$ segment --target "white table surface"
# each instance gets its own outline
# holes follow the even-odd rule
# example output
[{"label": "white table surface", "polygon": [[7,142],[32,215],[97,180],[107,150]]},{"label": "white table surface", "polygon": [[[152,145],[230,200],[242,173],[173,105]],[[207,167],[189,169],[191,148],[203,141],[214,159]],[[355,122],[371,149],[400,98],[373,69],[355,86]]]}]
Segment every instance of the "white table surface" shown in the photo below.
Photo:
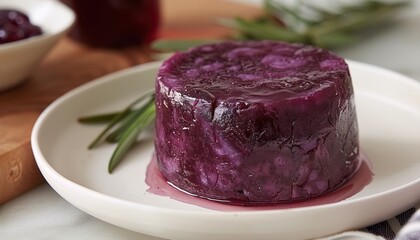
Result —
[{"label": "white table surface", "polygon": [[[101,240],[129,239],[150,240],[158,240],[158,238],[147,236],[120,228],[104,222],[89,215],[76,208],[60,197],[47,183],[25,194],[18,198],[0,206],[0,239],[11,240],[54,240],[78,239]],[[406,11],[392,27],[381,31],[375,35],[365,39],[359,43],[336,52],[343,57],[384,67],[404,74],[420,81],[420,0],[415,0],[414,6]],[[259,0],[240,0],[248,2]]]}]

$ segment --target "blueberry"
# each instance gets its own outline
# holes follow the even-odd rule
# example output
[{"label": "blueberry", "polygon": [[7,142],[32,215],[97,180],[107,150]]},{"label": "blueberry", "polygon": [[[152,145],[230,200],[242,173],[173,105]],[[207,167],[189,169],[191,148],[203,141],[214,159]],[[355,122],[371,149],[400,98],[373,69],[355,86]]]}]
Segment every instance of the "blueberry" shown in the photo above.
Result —
[{"label": "blueberry", "polygon": [[5,43],[12,42],[24,39],[42,34],[41,28],[32,24],[31,23],[28,16],[21,12],[16,10],[10,9],[2,9],[0,12],[0,44]]},{"label": "blueberry", "polygon": [[4,43],[11,42],[14,37],[13,36],[15,30],[13,26],[10,24],[2,24],[2,26],[0,26],[0,43]]},{"label": "blueberry", "polygon": [[20,12],[11,10],[13,11],[10,11],[7,16],[10,22],[13,24],[17,26],[21,25],[30,24],[29,17],[24,14]]}]

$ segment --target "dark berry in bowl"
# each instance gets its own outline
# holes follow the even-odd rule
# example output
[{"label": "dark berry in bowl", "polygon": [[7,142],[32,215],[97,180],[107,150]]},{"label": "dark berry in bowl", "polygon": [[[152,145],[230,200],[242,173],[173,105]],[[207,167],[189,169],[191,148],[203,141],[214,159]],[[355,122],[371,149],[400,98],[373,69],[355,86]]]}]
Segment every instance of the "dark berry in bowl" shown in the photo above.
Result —
[{"label": "dark berry in bowl", "polygon": [[17,10],[9,9],[0,9],[0,44],[18,41],[24,39],[28,38],[42,34],[41,28],[31,23],[29,17],[25,14]]}]

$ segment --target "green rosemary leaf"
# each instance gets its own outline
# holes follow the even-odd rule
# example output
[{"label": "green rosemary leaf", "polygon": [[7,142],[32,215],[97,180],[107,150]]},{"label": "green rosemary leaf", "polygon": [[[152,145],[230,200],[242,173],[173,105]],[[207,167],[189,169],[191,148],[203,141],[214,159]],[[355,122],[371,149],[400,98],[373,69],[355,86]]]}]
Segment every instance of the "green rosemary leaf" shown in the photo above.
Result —
[{"label": "green rosemary leaf", "polygon": [[80,117],[78,120],[79,123],[86,124],[100,124],[109,123],[117,115],[122,113],[120,112],[115,112],[111,113],[101,114],[90,116]]},{"label": "green rosemary leaf", "polygon": [[385,8],[394,10],[402,7],[406,6],[412,2],[412,0],[405,0],[393,2],[388,2],[381,0],[365,0],[359,4],[353,5],[344,6],[340,9],[342,13],[351,12],[373,12],[378,10],[379,9],[383,9]]},{"label": "green rosemary leaf", "polygon": [[152,41],[151,47],[153,50],[161,52],[169,52],[180,51],[184,51],[192,47],[193,47],[205,44],[218,42],[222,40],[211,39],[193,40],[184,40],[186,39],[180,40],[181,39],[175,40],[167,40],[161,39],[163,40],[157,40],[153,42]]},{"label": "green rosemary leaf", "polygon": [[[299,8],[295,9],[290,8],[279,2],[270,0],[265,0],[265,1],[264,5],[267,12],[272,15],[280,19],[289,18],[294,19],[294,21],[302,22],[303,23],[307,25],[312,24],[313,20],[308,19],[303,16],[299,13]],[[283,22],[287,24],[287,21],[283,21]],[[302,4],[303,3],[299,3],[298,6]],[[287,27],[291,27],[293,26],[289,26]]]},{"label": "green rosemary leaf", "polygon": [[257,39],[261,40],[265,39],[274,40],[278,40],[290,42],[305,42],[305,37],[299,34],[289,30],[281,27],[272,23],[265,23],[257,22],[250,20],[246,20],[241,18],[237,18],[231,21],[234,21],[230,23],[226,21],[223,23],[233,26],[247,36],[253,39]]},{"label": "green rosemary leaf", "polygon": [[87,148],[91,149],[99,145],[102,141],[102,140],[109,131],[113,128],[131,112],[133,107],[137,104],[142,101],[146,98],[151,96],[155,96],[151,93],[146,93],[146,94],[137,99],[122,111],[115,115],[114,116],[107,126],[92,142]]},{"label": "green rosemary leaf", "polygon": [[106,141],[111,143],[115,143],[120,141],[123,134],[137,118],[141,117],[141,115],[143,115],[147,109],[149,105],[154,103],[154,97],[152,97],[144,106],[139,109],[135,110],[124,119],[119,127],[112,132],[106,137]]},{"label": "green rosemary leaf", "polygon": [[141,131],[150,124],[153,120],[155,116],[155,107],[154,102],[149,102],[144,112],[133,122],[130,125],[124,132],[112,156],[108,166],[108,172],[111,173],[121,161],[131,147],[132,147]]},{"label": "green rosemary leaf", "polygon": [[118,127],[117,127],[111,132],[106,136],[105,141],[109,143],[117,143],[120,135],[124,132],[124,131],[132,122],[136,120],[136,118],[139,116],[138,111],[140,110],[134,110],[134,111],[127,115],[121,122]]},{"label": "green rosemary leaf", "polygon": [[360,39],[355,35],[346,33],[336,32],[337,33],[332,33],[314,37],[311,39],[311,43],[320,47],[327,48],[331,48],[329,49],[340,47],[344,45],[345,45],[356,42],[356,41]]},{"label": "green rosemary leaf", "polygon": [[324,21],[309,29],[308,32],[309,35],[318,36],[326,34],[335,33],[340,33],[347,32],[347,33],[360,31],[364,30],[381,22],[389,18],[389,17],[392,12],[392,10],[386,7],[382,7],[368,12],[362,11],[350,11],[340,16],[334,17]]},{"label": "green rosemary leaf", "polygon": [[131,109],[125,109],[125,110],[118,114],[114,116],[107,126],[92,142],[88,147],[88,149],[91,149],[97,146],[101,142],[103,138],[107,133],[110,129],[111,129],[118,123],[129,113]]}]

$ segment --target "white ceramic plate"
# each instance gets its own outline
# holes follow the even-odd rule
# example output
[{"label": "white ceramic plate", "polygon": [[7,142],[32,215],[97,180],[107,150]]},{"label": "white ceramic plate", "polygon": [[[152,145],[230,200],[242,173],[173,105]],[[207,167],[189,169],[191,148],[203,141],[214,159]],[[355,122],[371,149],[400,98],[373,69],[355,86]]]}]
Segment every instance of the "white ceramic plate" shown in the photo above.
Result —
[{"label": "white ceramic plate", "polygon": [[420,201],[420,84],[403,76],[386,70],[356,62],[349,61],[355,89],[362,148],[373,163],[374,175],[372,182],[356,195],[340,202],[316,206],[279,210],[241,211],[227,212],[211,210],[149,193],[145,180],[145,171],[154,150],[152,140],[139,145],[117,169],[111,176],[107,172],[107,162],[115,146],[105,145],[89,152],[86,148],[89,142],[98,134],[102,127],[79,125],[76,120],[79,116],[120,109],[144,92],[153,88],[155,75],[160,63],[151,63],[113,74],[87,84],[72,91],[57,100],[42,113],[33,130],[32,141],[33,150],[39,167],[47,180],[54,189],[67,200],[82,210],[100,219],[125,228],[151,235],[175,240],[252,239],[305,239],[323,236],[346,230],[363,227],[391,217]]}]

